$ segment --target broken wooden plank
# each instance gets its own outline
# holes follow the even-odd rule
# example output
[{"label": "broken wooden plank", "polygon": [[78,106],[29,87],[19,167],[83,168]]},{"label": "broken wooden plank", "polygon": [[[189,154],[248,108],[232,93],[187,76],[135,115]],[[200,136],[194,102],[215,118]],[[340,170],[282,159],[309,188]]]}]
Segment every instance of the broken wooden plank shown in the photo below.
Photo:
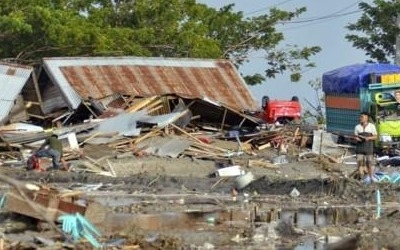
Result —
[{"label": "broken wooden plank", "polygon": [[258,150],[263,150],[267,148],[271,148],[271,143],[269,142],[262,145],[258,146],[257,147]]},{"label": "broken wooden plank", "polygon": [[214,146],[212,146],[208,144],[204,143],[204,142],[188,133],[183,129],[173,124],[169,124],[184,134],[196,141],[196,142],[204,147],[210,148],[224,152],[227,152],[228,150]]},{"label": "broken wooden plank", "polygon": [[104,171],[102,166],[97,165],[96,160],[95,160],[88,156],[83,157],[91,162],[85,161],[84,162],[83,160],[82,165],[89,168],[96,172],[99,172]]},{"label": "broken wooden plank", "polygon": [[156,128],[151,131],[147,133],[142,136],[137,138],[130,143],[133,144],[137,144],[142,141],[150,137],[158,135],[160,132],[161,134],[161,128]]},{"label": "broken wooden plank", "polygon": [[126,109],[126,112],[131,113],[133,113],[143,108],[147,105],[152,102],[158,98],[158,96],[154,96],[152,97],[146,98],[140,102],[133,105]]},{"label": "broken wooden plank", "polygon": [[280,167],[269,162],[266,162],[262,160],[251,160],[253,159],[249,160],[248,165],[250,167],[258,167],[271,168],[275,169]]},{"label": "broken wooden plank", "polygon": [[116,173],[110,161],[107,159],[107,163],[108,163],[109,170],[111,173],[113,177],[117,177]]}]

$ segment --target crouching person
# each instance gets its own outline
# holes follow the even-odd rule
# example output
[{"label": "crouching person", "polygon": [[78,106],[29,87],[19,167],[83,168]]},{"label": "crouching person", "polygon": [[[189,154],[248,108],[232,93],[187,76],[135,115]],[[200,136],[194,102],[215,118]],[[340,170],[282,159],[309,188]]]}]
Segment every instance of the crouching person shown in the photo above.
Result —
[{"label": "crouching person", "polygon": [[52,158],[52,166],[53,170],[60,170],[63,165],[64,167],[65,163],[65,162],[62,158],[63,152],[63,148],[62,143],[58,138],[57,134],[52,134],[51,136],[47,138],[43,144],[40,147],[34,154],[37,158],[46,157]]}]

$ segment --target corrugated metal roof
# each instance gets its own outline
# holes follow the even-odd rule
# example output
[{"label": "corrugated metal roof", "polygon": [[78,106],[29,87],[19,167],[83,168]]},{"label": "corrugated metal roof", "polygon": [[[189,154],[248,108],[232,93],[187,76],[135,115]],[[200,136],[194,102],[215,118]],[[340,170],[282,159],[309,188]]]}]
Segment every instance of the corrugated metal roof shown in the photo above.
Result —
[{"label": "corrugated metal roof", "polygon": [[70,58],[43,58],[43,65],[53,82],[59,86],[71,107],[76,109],[82,98],[86,99],[90,96],[97,99],[117,93],[138,96],[149,96],[171,94],[176,94],[184,97],[199,98],[206,97],[229,107],[239,110],[243,109],[250,110],[255,110],[257,106],[255,99],[235,67],[229,60],[198,59],[131,57],[72,57]]},{"label": "corrugated metal roof", "polygon": [[2,122],[9,114],[13,106],[15,101],[20,93],[22,89],[28,80],[32,72],[32,67],[20,65],[4,63],[0,62],[0,122]]}]

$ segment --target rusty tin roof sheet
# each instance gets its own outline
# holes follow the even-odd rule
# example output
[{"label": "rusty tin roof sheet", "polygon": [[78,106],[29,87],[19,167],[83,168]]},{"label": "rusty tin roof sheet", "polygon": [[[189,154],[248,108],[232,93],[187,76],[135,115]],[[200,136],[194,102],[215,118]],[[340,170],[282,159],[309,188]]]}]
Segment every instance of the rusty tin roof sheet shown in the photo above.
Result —
[{"label": "rusty tin roof sheet", "polygon": [[82,99],[86,99],[90,96],[96,99],[117,93],[136,96],[148,96],[174,94],[189,98],[208,98],[221,104],[239,110],[255,110],[257,105],[255,100],[243,79],[232,63],[227,60],[195,59],[138,57],[68,57],[66,58],[43,58],[44,67],[53,82],[59,86],[71,107],[76,108]]},{"label": "rusty tin roof sheet", "polygon": [[0,124],[8,116],[13,106],[15,101],[22,90],[22,89],[28,80],[32,72],[33,68],[28,66],[19,65],[0,62]]}]

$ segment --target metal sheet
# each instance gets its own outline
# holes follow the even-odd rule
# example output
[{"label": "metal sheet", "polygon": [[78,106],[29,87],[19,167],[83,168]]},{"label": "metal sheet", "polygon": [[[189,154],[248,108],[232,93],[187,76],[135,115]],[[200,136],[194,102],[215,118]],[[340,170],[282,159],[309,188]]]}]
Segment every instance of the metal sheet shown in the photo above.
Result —
[{"label": "metal sheet", "polygon": [[123,113],[118,115],[114,117],[108,118],[103,121],[99,122],[99,127],[93,132],[96,133],[100,132],[103,133],[117,133],[120,135],[130,134],[128,135],[135,134],[135,131],[138,131],[137,124],[138,119],[148,116],[145,111],[137,111],[139,112],[131,113]]},{"label": "metal sheet", "polygon": [[158,156],[176,158],[184,151],[192,145],[192,141],[177,137],[153,137],[142,142],[138,143],[137,148],[144,148],[146,153]]},{"label": "metal sheet", "polygon": [[99,145],[113,143],[124,137],[117,136],[115,137],[110,138],[102,137],[97,137],[93,138],[86,142],[87,144],[94,145]]},{"label": "metal sheet", "polygon": [[14,105],[14,101],[4,100],[0,100],[0,124],[3,124],[3,121],[9,116],[10,112],[12,109]]},{"label": "metal sheet", "polygon": [[[104,120],[99,122],[99,126],[91,132],[93,134],[100,133],[100,135],[96,138],[101,138],[101,133],[109,134],[115,133],[120,136],[139,136],[141,132],[141,128],[138,126],[138,122],[153,124],[157,125],[157,127],[162,128],[171,123],[175,121],[182,116],[182,112],[174,112],[169,114],[156,116],[149,116],[143,109],[134,113],[123,113],[113,117]],[[91,139],[92,144],[104,143],[104,139],[100,139],[97,140]]]},{"label": "metal sheet", "polygon": [[185,112],[187,111],[184,111],[180,112],[172,112],[168,114],[161,115],[155,116],[148,116],[141,118],[138,119],[138,122],[157,125],[158,128],[162,128],[172,123],[181,117],[183,112],[187,113]]},{"label": "metal sheet", "polygon": [[174,94],[192,98],[201,98],[205,97],[237,110],[254,110],[258,108],[255,100],[243,79],[233,64],[227,60],[223,60],[168,58],[117,57],[72,57],[70,58],[44,58],[44,67],[49,76],[63,93],[72,108],[76,108],[82,99],[86,99],[90,96],[97,99],[117,93],[138,96],[148,96]]},{"label": "metal sheet", "polygon": [[22,89],[28,80],[32,72],[32,68],[27,66],[17,65],[4,63],[0,63],[0,122],[4,120],[9,114],[11,110],[14,105],[14,101],[16,100]]}]

